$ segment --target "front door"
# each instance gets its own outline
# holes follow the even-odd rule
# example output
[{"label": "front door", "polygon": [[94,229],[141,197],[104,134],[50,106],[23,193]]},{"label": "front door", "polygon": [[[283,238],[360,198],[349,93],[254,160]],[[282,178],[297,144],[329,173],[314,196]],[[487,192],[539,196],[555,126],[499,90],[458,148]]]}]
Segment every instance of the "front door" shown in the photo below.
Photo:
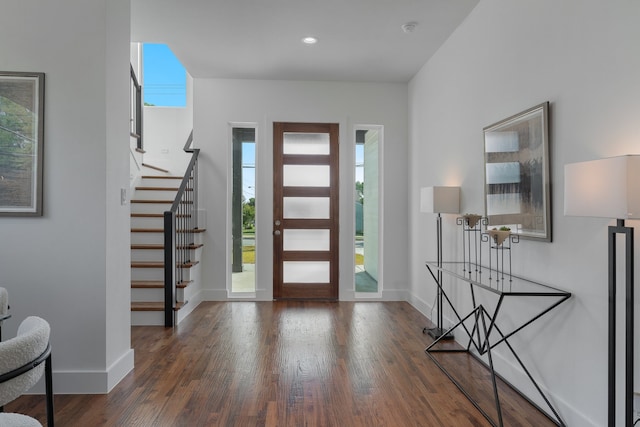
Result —
[{"label": "front door", "polygon": [[315,299],[338,300],[338,249],[339,211],[338,124],[296,123],[286,123],[276,122],[274,126],[274,218],[273,231],[274,253],[274,276],[273,295],[275,299]]}]

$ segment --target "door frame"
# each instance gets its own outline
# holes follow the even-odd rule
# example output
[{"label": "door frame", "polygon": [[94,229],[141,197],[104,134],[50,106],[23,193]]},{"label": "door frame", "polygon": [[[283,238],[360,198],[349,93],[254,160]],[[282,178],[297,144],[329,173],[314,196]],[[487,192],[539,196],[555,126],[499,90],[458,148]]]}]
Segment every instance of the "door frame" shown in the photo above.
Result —
[{"label": "door frame", "polygon": [[[339,123],[323,123],[273,122],[273,273],[273,299],[312,299],[339,300],[339,274],[340,270],[339,241],[340,198]],[[283,250],[283,237],[279,228],[330,228],[330,251],[318,251],[300,252]],[[330,187],[308,187],[304,189],[283,186],[283,164],[330,164]],[[288,260],[293,261],[316,260],[326,260],[330,262],[330,273],[329,284],[302,284],[292,283],[284,285],[282,263]],[[326,196],[327,192],[330,199],[330,219],[283,219],[282,202],[284,197],[307,196]],[[330,151],[328,155],[296,155],[283,153],[283,137],[284,132],[329,133],[330,139]]]}]

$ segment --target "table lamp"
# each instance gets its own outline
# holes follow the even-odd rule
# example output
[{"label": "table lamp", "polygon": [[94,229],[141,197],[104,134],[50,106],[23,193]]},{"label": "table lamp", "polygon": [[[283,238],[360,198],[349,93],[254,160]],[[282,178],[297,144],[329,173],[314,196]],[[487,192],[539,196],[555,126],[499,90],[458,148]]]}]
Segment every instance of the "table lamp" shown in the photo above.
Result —
[{"label": "table lamp", "polygon": [[616,225],[608,227],[608,288],[609,292],[608,341],[608,427],[615,427],[616,369],[615,365],[616,345],[616,239],[619,234],[625,235],[625,286],[626,290],[625,343],[625,365],[624,426],[633,425],[633,366],[634,344],[634,267],[633,228],[625,226],[625,219],[640,219],[640,155],[626,155],[565,165],[564,215],[569,216],[583,216],[613,218],[617,220]]},{"label": "table lamp", "polygon": [[[442,268],[442,221],[441,214],[446,213],[451,213],[455,214],[459,213],[460,207],[460,187],[435,186],[437,187],[426,187],[421,189],[420,200],[420,211],[426,213],[437,213],[436,225],[437,245],[437,263],[438,267]],[[442,311],[443,303],[443,297],[441,288],[442,284],[442,271],[438,269],[437,277],[438,283],[437,298],[436,302],[437,306],[437,319],[435,328],[426,328],[423,330],[435,339],[439,338],[444,335],[443,324],[443,315]],[[454,338],[451,336],[447,336],[443,338]]]}]

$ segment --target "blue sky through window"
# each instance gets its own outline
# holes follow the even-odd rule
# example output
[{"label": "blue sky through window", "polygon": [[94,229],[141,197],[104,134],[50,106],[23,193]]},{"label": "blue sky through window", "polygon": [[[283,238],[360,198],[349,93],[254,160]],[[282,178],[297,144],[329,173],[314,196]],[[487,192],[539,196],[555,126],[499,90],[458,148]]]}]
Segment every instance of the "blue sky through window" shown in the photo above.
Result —
[{"label": "blue sky through window", "polygon": [[186,70],[167,45],[161,44],[144,43],[143,46],[143,69],[144,77],[143,81],[144,103],[157,106],[174,107],[186,107]]},{"label": "blue sky through window", "polygon": [[243,195],[247,201],[251,198],[255,198],[255,142],[243,142],[242,147],[242,157],[243,179]]},{"label": "blue sky through window", "polygon": [[355,148],[355,168],[356,166],[355,173],[355,181],[364,182],[364,144],[358,143]]}]

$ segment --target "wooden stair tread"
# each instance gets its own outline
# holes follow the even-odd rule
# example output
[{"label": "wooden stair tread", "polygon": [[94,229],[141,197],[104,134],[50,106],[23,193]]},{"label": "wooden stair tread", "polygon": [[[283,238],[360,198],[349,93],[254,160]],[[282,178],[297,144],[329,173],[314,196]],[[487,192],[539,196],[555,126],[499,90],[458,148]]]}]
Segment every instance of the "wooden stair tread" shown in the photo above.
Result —
[{"label": "wooden stair tread", "polygon": [[[160,289],[164,288],[164,281],[155,281],[131,280],[131,288],[148,289],[153,289],[160,288]],[[186,288],[193,280],[184,280],[176,284],[176,288]]]},{"label": "wooden stair tread", "polygon": [[[132,244],[130,249],[160,250],[164,250],[164,244]],[[186,246],[189,249],[197,249],[203,247],[203,244],[191,244]],[[185,247],[181,245],[180,245],[176,248],[181,249]]]},{"label": "wooden stair tread", "polygon": [[[164,217],[164,213],[131,213],[131,217],[136,218],[162,218]],[[185,218],[189,218],[192,216],[189,214],[178,214],[177,217]]]},{"label": "wooden stair tread", "polygon": [[[205,245],[201,243],[194,243],[192,244],[186,245],[186,247],[186,248],[191,249],[198,249],[203,247]],[[176,246],[178,247],[176,248],[181,249],[185,248],[185,246],[181,245]]]},{"label": "wooden stair tread", "polygon": [[[131,311],[164,311],[164,302],[131,302]],[[188,302],[177,302],[174,307],[174,311],[180,310]]]},{"label": "wooden stair tread", "polygon": [[[164,268],[164,262],[160,261],[131,261],[131,268]],[[179,265],[179,267],[184,268],[190,268],[198,264],[200,261],[189,261]]]},{"label": "wooden stair tread", "polygon": [[129,203],[138,203],[142,204],[146,203],[149,204],[153,203],[154,204],[172,204],[174,200],[153,200],[137,199],[133,199],[129,201],[131,202]]},{"label": "wooden stair tread", "polygon": [[[129,203],[143,204],[171,204],[175,201],[174,200],[170,200],[162,199],[163,200],[155,199],[133,199],[129,201],[131,202]],[[182,201],[179,203],[184,204],[193,204],[193,201]]]},{"label": "wooden stair tread", "polygon": [[162,187],[142,186],[139,186],[135,187],[136,191],[177,191],[180,189],[177,187]]},{"label": "wooden stair tread", "polygon": [[131,244],[131,249],[144,249],[163,250],[164,248],[164,244]]},{"label": "wooden stair tread", "polygon": [[164,268],[164,262],[158,261],[132,261],[131,263],[131,267],[134,268]]},{"label": "wooden stair tread", "polygon": [[[150,233],[163,233],[165,229],[161,228],[133,228],[132,227],[131,232]],[[203,233],[207,230],[206,229],[198,228],[197,229],[183,230],[177,230],[177,232],[184,233]]]},{"label": "wooden stair tread", "polygon": [[[179,187],[166,187],[146,186],[139,186],[135,187],[136,192],[137,191],[173,191],[177,192],[179,189]],[[185,188],[185,191],[193,191],[193,188]]]}]

